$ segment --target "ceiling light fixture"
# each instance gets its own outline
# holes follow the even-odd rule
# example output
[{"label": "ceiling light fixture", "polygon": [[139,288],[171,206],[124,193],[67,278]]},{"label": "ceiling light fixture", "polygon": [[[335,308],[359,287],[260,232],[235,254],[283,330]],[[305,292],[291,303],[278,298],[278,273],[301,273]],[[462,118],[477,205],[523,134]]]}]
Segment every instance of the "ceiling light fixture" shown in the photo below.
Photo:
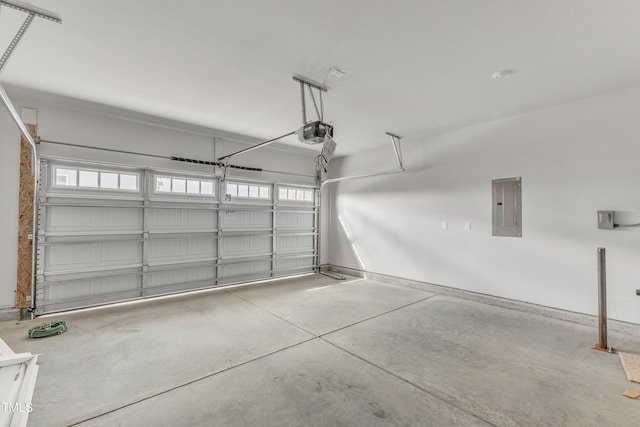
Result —
[{"label": "ceiling light fixture", "polygon": [[515,69],[504,69],[494,73],[492,76],[493,79],[500,79],[508,77],[513,75],[519,70]]}]

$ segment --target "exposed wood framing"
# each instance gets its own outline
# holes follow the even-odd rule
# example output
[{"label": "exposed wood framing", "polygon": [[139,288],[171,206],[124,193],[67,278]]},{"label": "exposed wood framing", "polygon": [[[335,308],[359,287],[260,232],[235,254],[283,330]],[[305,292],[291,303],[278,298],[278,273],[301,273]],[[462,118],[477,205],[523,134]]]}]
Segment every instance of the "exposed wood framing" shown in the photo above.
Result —
[{"label": "exposed wood framing", "polygon": [[[32,260],[32,250],[33,240],[30,238],[33,231],[34,187],[35,180],[32,174],[32,150],[28,142],[21,136],[20,171],[19,206],[18,241],[18,260],[16,294],[16,307],[21,308],[27,308],[31,306]],[[37,134],[36,125],[30,124],[25,125],[33,137]]]}]

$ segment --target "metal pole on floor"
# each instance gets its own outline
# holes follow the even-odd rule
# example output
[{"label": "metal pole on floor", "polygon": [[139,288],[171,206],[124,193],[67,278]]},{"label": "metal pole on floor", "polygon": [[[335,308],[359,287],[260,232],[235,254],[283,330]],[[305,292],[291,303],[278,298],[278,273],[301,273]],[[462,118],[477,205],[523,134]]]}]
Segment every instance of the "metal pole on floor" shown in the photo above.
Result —
[{"label": "metal pole on floor", "polygon": [[607,314],[606,310],[607,306],[606,301],[606,253],[605,248],[598,248],[598,277],[599,295],[598,299],[599,305],[599,324],[598,345],[602,348],[607,348]]},{"label": "metal pole on floor", "polygon": [[597,249],[598,269],[598,342],[592,347],[597,350],[612,352],[615,350],[608,347],[607,338],[607,314],[606,291],[606,249],[601,247]]}]

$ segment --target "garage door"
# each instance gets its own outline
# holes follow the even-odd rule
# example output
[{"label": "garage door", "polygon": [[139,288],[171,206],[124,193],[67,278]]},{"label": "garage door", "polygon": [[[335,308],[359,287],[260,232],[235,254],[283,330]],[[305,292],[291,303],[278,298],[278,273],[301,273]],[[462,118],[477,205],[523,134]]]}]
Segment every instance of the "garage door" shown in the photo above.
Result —
[{"label": "garage door", "polygon": [[316,191],[313,187],[229,178],[223,182],[214,176],[129,168],[116,165],[94,164],[43,159],[39,195],[39,224],[37,252],[36,315],[146,297],[310,272],[316,268],[317,236],[315,227],[317,214]]}]

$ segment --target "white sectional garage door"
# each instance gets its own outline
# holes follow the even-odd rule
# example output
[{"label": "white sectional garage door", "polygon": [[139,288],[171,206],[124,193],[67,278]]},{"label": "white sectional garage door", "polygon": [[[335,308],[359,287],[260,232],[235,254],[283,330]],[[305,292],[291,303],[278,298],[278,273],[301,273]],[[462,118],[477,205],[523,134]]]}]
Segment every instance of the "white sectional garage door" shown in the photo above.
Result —
[{"label": "white sectional garage door", "polygon": [[224,183],[215,177],[191,174],[58,161],[43,159],[39,198],[39,226],[37,250],[36,314],[41,314],[120,301],[315,271],[317,249],[316,219],[317,215],[316,190],[312,187],[228,178]]}]

